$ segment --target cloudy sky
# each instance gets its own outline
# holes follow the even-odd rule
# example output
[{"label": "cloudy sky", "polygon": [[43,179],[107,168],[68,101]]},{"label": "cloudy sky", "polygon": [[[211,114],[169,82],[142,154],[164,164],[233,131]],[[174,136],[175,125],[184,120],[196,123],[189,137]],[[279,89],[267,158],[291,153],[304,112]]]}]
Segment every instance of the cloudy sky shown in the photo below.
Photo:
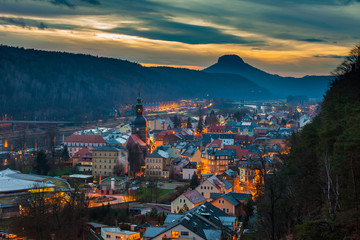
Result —
[{"label": "cloudy sky", "polygon": [[266,71],[286,76],[295,76],[329,74],[356,43],[360,42],[360,0],[355,0],[0,0],[0,44],[30,48],[71,52],[113,57],[149,65],[170,65],[200,69],[215,63],[218,57],[225,54],[237,54],[247,62]]}]

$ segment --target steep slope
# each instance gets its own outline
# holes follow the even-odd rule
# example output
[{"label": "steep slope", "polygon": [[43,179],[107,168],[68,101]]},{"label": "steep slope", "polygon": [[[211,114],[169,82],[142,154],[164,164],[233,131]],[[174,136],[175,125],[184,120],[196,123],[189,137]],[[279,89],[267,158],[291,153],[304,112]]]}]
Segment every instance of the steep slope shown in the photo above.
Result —
[{"label": "steep slope", "polygon": [[275,94],[284,97],[291,95],[300,95],[319,98],[324,95],[332,77],[326,76],[306,76],[302,78],[284,77],[267,73],[246,63],[238,55],[224,55],[218,59],[218,62],[202,71],[212,73],[225,73],[238,74],[268,89]]}]

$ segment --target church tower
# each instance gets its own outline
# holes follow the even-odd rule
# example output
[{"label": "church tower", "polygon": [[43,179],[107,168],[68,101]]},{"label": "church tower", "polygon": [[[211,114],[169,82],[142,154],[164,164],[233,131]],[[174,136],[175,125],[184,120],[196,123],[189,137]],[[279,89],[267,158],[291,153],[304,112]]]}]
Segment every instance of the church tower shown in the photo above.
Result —
[{"label": "church tower", "polygon": [[132,130],[132,134],[136,134],[146,145],[147,143],[147,121],[143,114],[144,109],[143,108],[143,101],[140,95],[140,91],[139,90],[139,95],[137,98],[137,103],[135,109],[135,113],[136,115],[132,122],[131,126]]}]

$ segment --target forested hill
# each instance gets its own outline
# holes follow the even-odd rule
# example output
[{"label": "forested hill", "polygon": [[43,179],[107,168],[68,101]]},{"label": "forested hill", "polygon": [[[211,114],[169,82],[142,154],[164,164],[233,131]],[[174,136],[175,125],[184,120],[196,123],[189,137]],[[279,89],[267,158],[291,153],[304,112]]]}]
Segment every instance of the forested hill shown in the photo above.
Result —
[{"label": "forested hill", "polygon": [[274,232],[274,240],[288,235],[290,231],[302,239],[326,240],[337,239],[360,239],[360,150],[359,146],[360,142],[360,45],[358,45],[336,70],[339,77],[333,82],[324,99],[320,113],[311,124],[307,125],[301,133],[293,136],[290,142],[291,149],[290,153],[285,159],[283,167],[279,167],[280,171],[269,177],[265,187],[265,194],[261,201],[259,212],[262,220],[269,219],[269,210],[273,205],[276,210],[270,211],[274,217],[267,229]]},{"label": "forested hill", "polygon": [[[51,52],[29,49],[0,46],[0,111],[1,117],[5,114],[16,119],[59,119],[82,119],[86,116],[88,120],[105,118],[118,106],[125,104],[134,103],[140,85],[143,97],[145,102],[163,101],[189,98],[202,97],[209,93],[214,97],[227,98],[237,100],[246,100],[265,99],[272,96],[269,92],[243,77],[226,74],[220,74],[202,73],[198,71],[173,69],[168,71],[143,67],[138,64],[122,60],[79,54],[74,54],[59,52]],[[223,86],[231,86],[231,90],[226,90]]]}]

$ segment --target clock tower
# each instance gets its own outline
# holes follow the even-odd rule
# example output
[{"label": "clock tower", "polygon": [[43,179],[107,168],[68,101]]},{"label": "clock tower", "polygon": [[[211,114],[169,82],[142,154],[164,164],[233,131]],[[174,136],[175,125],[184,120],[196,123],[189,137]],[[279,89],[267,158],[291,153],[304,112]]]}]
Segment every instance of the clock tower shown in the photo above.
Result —
[{"label": "clock tower", "polygon": [[132,130],[132,134],[136,134],[146,145],[147,143],[147,121],[143,114],[144,109],[143,108],[143,101],[140,95],[140,91],[139,90],[139,95],[137,98],[137,103],[135,107],[135,115],[136,115],[132,122],[131,126]]}]

